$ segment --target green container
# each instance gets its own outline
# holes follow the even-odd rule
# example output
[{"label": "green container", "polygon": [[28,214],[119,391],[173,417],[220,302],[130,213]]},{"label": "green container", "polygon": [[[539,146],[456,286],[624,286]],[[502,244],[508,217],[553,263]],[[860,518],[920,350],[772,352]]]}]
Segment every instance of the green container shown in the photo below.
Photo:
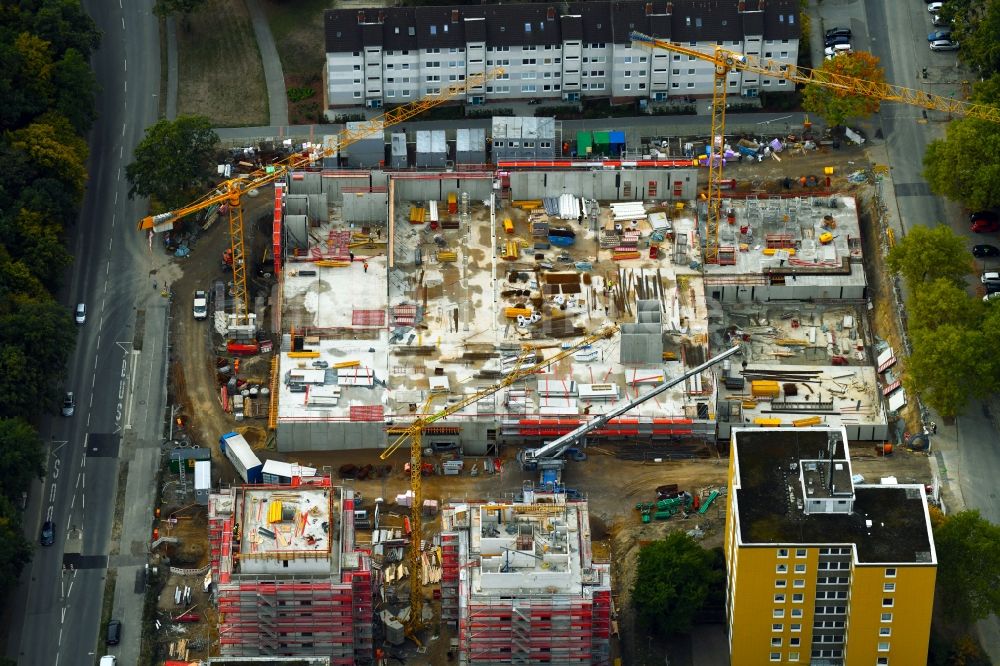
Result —
[{"label": "green container", "polygon": [[592,136],[590,132],[584,131],[579,131],[577,134],[577,155],[583,157],[590,155],[593,151]]},{"label": "green container", "polygon": [[593,140],[596,148],[606,147],[610,146],[610,132],[604,131],[594,131],[593,134]]},{"label": "green container", "polygon": [[196,461],[203,460],[211,460],[211,451],[207,448],[192,449],[188,448],[184,449],[180,448],[172,450],[169,455],[169,467],[171,472],[175,473],[179,473],[179,465],[182,461],[186,466],[186,471],[192,473],[194,469]]}]

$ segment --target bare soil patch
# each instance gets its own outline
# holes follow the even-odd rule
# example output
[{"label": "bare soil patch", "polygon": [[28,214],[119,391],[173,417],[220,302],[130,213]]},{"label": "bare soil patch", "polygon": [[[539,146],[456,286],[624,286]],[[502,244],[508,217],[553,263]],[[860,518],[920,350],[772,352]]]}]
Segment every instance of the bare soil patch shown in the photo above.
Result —
[{"label": "bare soil patch", "polygon": [[202,115],[211,119],[213,126],[230,126],[266,125],[268,120],[268,103],[262,62],[248,13],[242,0],[207,0],[204,6],[178,22],[177,31],[179,75],[178,114]]}]

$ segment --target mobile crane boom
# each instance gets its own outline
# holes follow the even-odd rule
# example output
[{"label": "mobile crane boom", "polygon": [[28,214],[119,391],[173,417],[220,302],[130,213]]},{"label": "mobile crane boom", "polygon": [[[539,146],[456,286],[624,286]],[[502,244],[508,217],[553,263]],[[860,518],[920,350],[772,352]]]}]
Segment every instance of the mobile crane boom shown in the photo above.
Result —
[{"label": "mobile crane boom", "polygon": [[556,460],[571,446],[576,443],[588,433],[604,426],[613,419],[626,413],[637,406],[711,367],[717,363],[741,351],[741,347],[737,345],[730,348],[684,373],[657,386],[649,392],[607,412],[593,419],[573,430],[536,449],[522,449],[518,455],[518,459],[524,469],[533,469],[545,461]]}]

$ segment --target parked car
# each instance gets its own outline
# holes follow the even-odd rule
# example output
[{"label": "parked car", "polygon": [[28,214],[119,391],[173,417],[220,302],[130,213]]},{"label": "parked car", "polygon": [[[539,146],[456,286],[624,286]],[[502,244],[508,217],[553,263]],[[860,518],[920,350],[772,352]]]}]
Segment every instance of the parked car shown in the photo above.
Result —
[{"label": "parked car", "polygon": [[927,11],[933,14],[937,14],[941,10],[943,6],[943,2],[932,2],[927,5]]},{"label": "parked car", "polygon": [[61,409],[62,416],[67,417],[73,416],[75,412],[75,398],[73,392],[66,392],[64,398]]},{"label": "parked car", "polygon": [[950,40],[951,36],[951,29],[944,29],[942,30],[937,30],[929,33],[928,37],[928,41],[931,42],[939,40]]},{"label": "parked car", "polygon": [[991,233],[1000,231],[1000,222],[995,219],[980,218],[972,220],[971,231],[978,233]]},{"label": "parked car", "polygon": [[197,290],[194,292],[193,305],[193,317],[197,320],[202,320],[207,318],[208,308],[208,304],[207,293],[202,290]]},{"label": "parked car", "polygon": [[940,14],[933,14],[932,17],[932,24],[936,27],[942,27],[951,25],[950,21],[947,20],[940,16]]},{"label": "parked car", "polygon": [[106,634],[106,645],[117,645],[120,643],[122,628],[122,624],[120,620],[112,619],[108,622]]},{"label": "parked car", "polygon": [[75,313],[75,322],[81,325],[85,323],[86,317],[86,304],[81,302],[76,306]]},{"label": "parked car", "polygon": [[993,222],[1000,221],[1000,215],[992,211],[986,210],[982,210],[971,213],[969,217],[970,223],[974,223],[978,220],[985,220]]},{"label": "parked car", "polygon": [[929,46],[932,51],[956,51],[959,47],[959,43],[945,39],[932,41]]},{"label": "parked car", "polygon": [[825,47],[833,46],[839,44],[850,44],[851,39],[849,36],[841,35],[836,35],[832,37],[827,37],[825,40]]},{"label": "parked car", "polygon": [[55,537],[54,530],[54,525],[53,521],[45,521],[41,529],[39,540],[41,546],[53,546]]},{"label": "parked car", "polygon": [[977,244],[972,249],[972,254],[977,258],[987,258],[1000,256],[1000,248],[989,244]]},{"label": "parked car", "polygon": [[981,283],[985,285],[1000,285],[1000,272],[994,271],[984,272],[981,276]]},{"label": "parked car", "polygon": [[852,51],[851,45],[849,44],[839,44],[832,46],[826,47],[824,52],[827,57],[834,57],[834,56],[846,53],[851,53]]},{"label": "parked car", "polygon": [[837,27],[831,28],[825,31],[825,37],[828,39],[837,36],[845,36],[849,38],[852,37],[852,32],[850,28],[837,26]]},{"label": "parked car", "polygon": [[990,303],[995,300],[1000,300],[1000,290],[995,292],[989,293],[983,297],[983,302]]}]

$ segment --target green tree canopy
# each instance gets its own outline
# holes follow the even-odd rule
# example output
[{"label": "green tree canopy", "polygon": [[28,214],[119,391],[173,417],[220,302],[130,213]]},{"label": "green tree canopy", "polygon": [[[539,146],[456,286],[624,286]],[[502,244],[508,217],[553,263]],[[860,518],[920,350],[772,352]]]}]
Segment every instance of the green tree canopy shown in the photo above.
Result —
[{"label": "green tree canopy", "polygon": [[[803,108],[808,111],[820,115],[829,126],[843,126],[848,119],[865,117],[877,112],[880,106],[880,100],[861,95],[842,88],[827,87],[820,84],[807,84],[803,91]],[[816,70],[817,80],[831,80],[839,76],[848,76],[874,82],[884,82],[885,76],[877,57],[867,52],[860,51],[841,55],[825,61]]]},{"label": "green tree canopy", "polygon": [[13,162],[21,171],[21,177],[26,182],[36,175],[48,174],[60,180],[73,194],[74,202],[81,201],[87,176],[86,167],[88,152],[87,143],[77,135],[67,119],[57,113],[48,112],[27,126],[10,133],[9,147]]},{"label": "green tree canopy", "polygon": [[168,210],[180,207],[203,193],[209,183],[218,137],[212,128],[209,119],[201,116],[180,116],[175,121],[161,120],[147,129],[145,137],[135,149],[134,161],[127,166],[126,174],[131,186],[129,196],[152,197]]},{"label": "green tree canopy", "polygon": [[933,529],[938,562],[936,594],[942,611],[951,619],[967,624],[1000,612],[1000,528],[982,517],[978,511],[966,510],[949,516]]},{"label": "green tree canopy", "polygon": [[942,9],[943,17],[952,21],[954,33],[960,44],[960,58],[987,77],[1000,71],[1000,10],[1000,0],[948,0]]},{"label": "green tree canopy", "polygon": [[76,333],[69,311],[52,300],[38,302],[30,301],[19,303],[16,309],[0,319],[0,417],[17,417],[30,418],[43,409],[54,407],[59,383],[65,375],[65,364],[75,345]]},{"label": "green tree canopy", "polygon": [[37,433],[31,425],[21,419],[0,419],[0,478],[5,479],[1,489],[11,502],[19,501],[21,493],[27,489],[34,478],[41,478],[44,472],[43,463],[43,445]]},{"label": "green tree canopy", "polygon": [[984,397],[997,390],[997,366],[986,353],[992,343],[985,336],[983,331],[965,328],[951,323],[943,323],[933,329],[912,327],[912,353],[906,364],[906,373],[903,378],[904,387],[910,392],[921,396],[928,405],[947,418],[955,417],[964,410],[971,397]]},{"label": "green tree canopy", "polygon": [[55,110],[68,119],[77,133],[82,135],[90,129],[96,116],[95,105],[95,96],[98,86],[92,70],[80,52],[75,49],[69,49],[55,65],[53,72],[53,81],[55,85],[55,94],[53,104]]},{"label": "green tree canopy", "polygon": [[647,545],[640,550],[635,582],[632,592],[632,599],[640,620],[647,627],[667,635],[688,632],[696,616],[709,596],[710,590],[720,573],[712,568],[714,557],[711,551],[704,550],[693,539],[682,532],[673,532],[664,539]]},{"label": "green tree canopy", "polygon": [[945,279],[959,286],[964,286],[966,277],[972,272],[972,263],[964,240],[945,225],[930,227],[915,225],[908,231],[907,235],[892,248],[888,256],[888,265],[891,271],[902,275],[910,289],[914,289],[926,282],[932,282],[939,279]]},{"label": "green tree canopy", "polygon": [[954,281],[944,278],[938,278],[913,290],[907,302],[907,307],[911,328],[922,328],[933,330],[943,324],[950,324],[963,328],[975,328],[979,326],[985,314],[987,307],[981,299],[970,297],[964,288],[957,286]]},{"label": "green tree canopy", "polygon": [[1000,204],[1000,134],[996,123],[972,118],[955,119],[947,125],[946,138],[933,141],[928,144],[923,160],[923,174],[933,192],[975,209],[991,208]]},{"label": "green tree canopy", "polygon": [[154,11],[157,15],[163,17],[174,14],[180,14],[185,15],[194,11],[205,4],[205,0],[155,0]]}]

